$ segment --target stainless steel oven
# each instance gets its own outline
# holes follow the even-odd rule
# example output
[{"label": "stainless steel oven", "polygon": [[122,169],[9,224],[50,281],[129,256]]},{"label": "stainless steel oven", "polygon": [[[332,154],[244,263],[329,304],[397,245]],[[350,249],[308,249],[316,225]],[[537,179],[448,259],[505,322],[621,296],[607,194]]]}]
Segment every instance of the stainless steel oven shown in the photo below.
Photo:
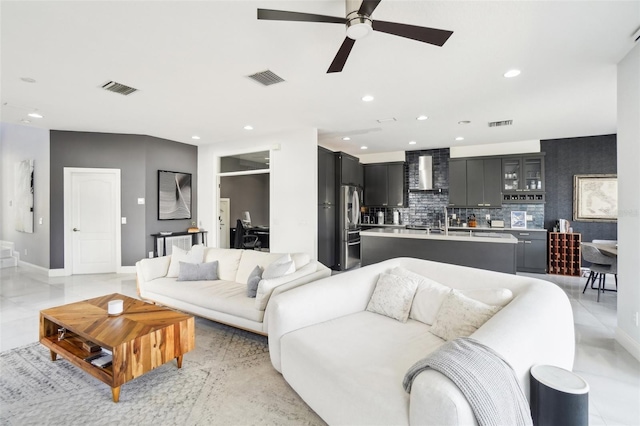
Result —
[{"label": "stainless steel oven", "polygon": [[347,240],[343,242],[345,245],[344,249],[346,254],[343,265],[345,270],[350,269],[357,266],[361,264],[361,248],[360,229],[357,229],[348,231],[347,236]]}]

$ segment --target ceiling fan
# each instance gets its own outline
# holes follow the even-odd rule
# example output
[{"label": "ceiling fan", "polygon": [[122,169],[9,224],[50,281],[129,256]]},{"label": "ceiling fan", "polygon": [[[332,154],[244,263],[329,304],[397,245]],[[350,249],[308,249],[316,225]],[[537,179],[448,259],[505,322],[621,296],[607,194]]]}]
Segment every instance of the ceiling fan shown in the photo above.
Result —
[{"label": "ceiling fan", "polygon": [[372,20],[370,16],[382,0],[346,0],[346,18],[297,12],[266,9],[258,9],[258,20],[298,21],[345,24],[347,28],[347,35],[338,52],[326,73],[341,72],[356,40],[366,36],[373,30],[416,40],[438,46],[442,46],[454,32],[451,31],[376,20]]}]

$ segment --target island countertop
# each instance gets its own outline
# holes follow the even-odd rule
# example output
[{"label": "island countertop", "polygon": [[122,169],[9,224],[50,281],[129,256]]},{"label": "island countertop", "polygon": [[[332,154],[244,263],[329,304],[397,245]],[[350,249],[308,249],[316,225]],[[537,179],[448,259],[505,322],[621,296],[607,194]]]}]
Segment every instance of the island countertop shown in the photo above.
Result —
[{"label": "island countertop", "polygon": [[459,230],[451,231],[447,234],[441,233],[429,233],[424,230],[408,229],[386,228],[376,228],[361,231],[360,235],[368,237],[396,238],[411,239],[438,240],[454,241],[499,243],[514,244],[518,244],[518,239],[509,233],[495,232],[491,232],[487,229],[479,232],[476,230],[472,232]]}]

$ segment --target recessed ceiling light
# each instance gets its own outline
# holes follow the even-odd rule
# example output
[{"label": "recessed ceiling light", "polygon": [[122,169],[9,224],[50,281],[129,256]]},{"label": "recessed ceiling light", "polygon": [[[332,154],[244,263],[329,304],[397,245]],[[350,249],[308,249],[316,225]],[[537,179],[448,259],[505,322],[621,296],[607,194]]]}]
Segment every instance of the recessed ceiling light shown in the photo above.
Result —
[{"label": "recessed ceiling light", "polygon": [[33,118],[43,118],[43,116],[41,114],[34,112],[30,113],[27,115]]},{"label": "recessed ceiling light", "polygon": [[249,125],[247,125],[243,127],[245,128],[243,129],[248,130],[253,130],[253,126]]},{"label": "recessed ceiling light", "polygon": [[424,115],[421,115],[416,118],[416,119],[420,121],[423,121],[428,119],[428,116]]},{"label": "recessed ceiling light", "polygon": [[416,141],[411,141],[410,140],[409,145],[415,145],[416,143]]},{"label": "recessed ceiling light", "polygon": [[362,97],[362,101],[366,102],[370,102],[374,100],[374,97],[370,95],[366,95]]},{"label": "recessed ceiling light", "polygon": [[471,123],[471,122],[467,120],[462,120],[464,121],[459,121],[458,124],[462,125],[466,125]]},{"label": "recessed ceiling light", "polygon": [[369,148],[366,146],[361,146],[360,148],[361,150],[365,150]]},{"label": "recessed ceiling light", "polygon": [[505,79],[506,78],[512,78],[517,76],[520,75],[521,71],[516,69],[513,69],[508,71],[504,74]]},{"label": "recessed ceiling light", "polygon": [[196,135],[194,135],[193,134],[192,139],[197,140],[201,139],[200,136]]},{"label": "recessed ceiling light", "polygon": [[390,122],[394,122],[397,121],[396,118],[392,117],[388,118],[380,119],[376,120],[380,123]]},{"label": "recessed ceiling light", "polygon": [[349,137],[343,137],[342,140],[344,141],[348,141],[352,139]]},{"label": "recessed ceiling light", "polygon": [[23,119],[19,121],[21,121],[21,122],[26,124],[31,123],[31,121],[26,119]]},{"label": "recessed ceiling light", "polygon": [[21,77],[21,80],[24,82],[31,83],[35,83],[36,81],[36,80],[30,77]]},{"label": "recessed ceiling light", "polygon": [[456,137],[455,139],[456,141],[460,141],[464,140],[464,137]]}]

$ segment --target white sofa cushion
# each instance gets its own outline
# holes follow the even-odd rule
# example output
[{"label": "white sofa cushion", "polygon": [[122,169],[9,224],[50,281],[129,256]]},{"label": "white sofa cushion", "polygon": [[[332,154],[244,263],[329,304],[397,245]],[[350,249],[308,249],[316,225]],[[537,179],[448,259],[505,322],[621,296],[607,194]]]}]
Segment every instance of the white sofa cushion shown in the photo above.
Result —
[{"label": "white sofa cushion", "polygon": [[262,275],[264,279],[272,279],[277,278],[293,273],[296,269],[295,264],[288,253],[279,258],[269,264],[265,269]]},{"label": "white sofa cushion", "polygon": [[363,419],[375,420],[375,424],[384,425],[409,424],[408,400],[410,396],[402,389],[402,380],[408,368],[445,342],[428,332],[430,326],[412,319],[403,324],[388,317],[365,311],[356,313],[288,333],[282,337],[282,371],[285,378],[302,398],[319,413],[323,413],[323,419],[329,424],[363,424]]},{"label": "white sofa cushion", "polygon": [[381,273],[379,277],[375,288],[367,306],[366,310],[393,318],[404,323],[408,319],[412,304],[418,284],[417,279],[410,277]]},{"label": "white sofa cushion", "polygon": [[395,267],[389,273],[400,276],[413,277],[418,283],[418,287],[414,298],[409,317],[427,324],[431,325],[434,321],[442,303],[447,295],[451,290],[451,288],[424,276],[413,272],[403,267]]},{"label": "white sofa cushion", "polygon": [[306,253],[293,253],[290,258],[294,261],[295,265],[295,270],[298,270],[309,263],[311,259],[310,255]]},{"label": "white sofa cushion", "polygon": [[271,263],[284,255],[281,253],[273,253],[250,250],[235,250],[242,253],[236,276],[234,280],[239,283],[246,284],[249,276],[257,264],[264,269]]},{"label": "white sofa cushion", "polygon": [[513,299],[513,295],[512,291],[506,288],[481,288],[479,289],[468,289],[460,290],[461,293],[468,297],[479,301],[488,305],[504,307],[507,304]]},{"label": "white sofa cushion", "polygon": [[201,307],[255,321],[262,322],[265,313],[255,308],[254,299],[246,297],[246,284],[242,284],[231,281],[191,281],[187,283],[181,283],[172,278],[159,278],[147,283],[147,291]]},{"label": "white sofa cushion", "polygon": [[172,251],[170,264],[168,272],[166,276],[172,278],[177,278],[180,270],[180,262],[192,263],[194,264],[203,262],[204,256],[204,245],[199,244],[191,247],[190,251],[186,251],[176,246],[173,246]]},{"label": "white sofa cushion", "polygon": [[146,282],[153,280],[157,278],[166,277],[169,268],[170,262],[170,256],[165,256],[161,257],[148,259],[142,259],[140,262],[143,280]]},{"label": "white sofa cushion", "polygon": [[491,306],[465,296],[460,291],[452,290],[447,296],[443,302],[430,331],[435,335],[447,341],[460,337],[465,337],[469,336],[473,333],[502,308],[498,306]]},{"label": "white sofa cushion", "polygon": [[258,285],[257,293],[255,301],[255,308],[261,310],[265,310],[268,302],[274,290],[279,286],[288,283],[306,275],[312,274],[317,269],[317,264],[315,263],[309,263],[293,273],[282,277],[270,279],[261,279]]},{"label": "white sofa cushion", "polygon": [[236,276],[243,250],[222,249],[216,248],[208,248],[205,250],[204,261],[205,262],[219,261],[218,272],[218,277],[222,280],[231,281],[235,281]]}]

